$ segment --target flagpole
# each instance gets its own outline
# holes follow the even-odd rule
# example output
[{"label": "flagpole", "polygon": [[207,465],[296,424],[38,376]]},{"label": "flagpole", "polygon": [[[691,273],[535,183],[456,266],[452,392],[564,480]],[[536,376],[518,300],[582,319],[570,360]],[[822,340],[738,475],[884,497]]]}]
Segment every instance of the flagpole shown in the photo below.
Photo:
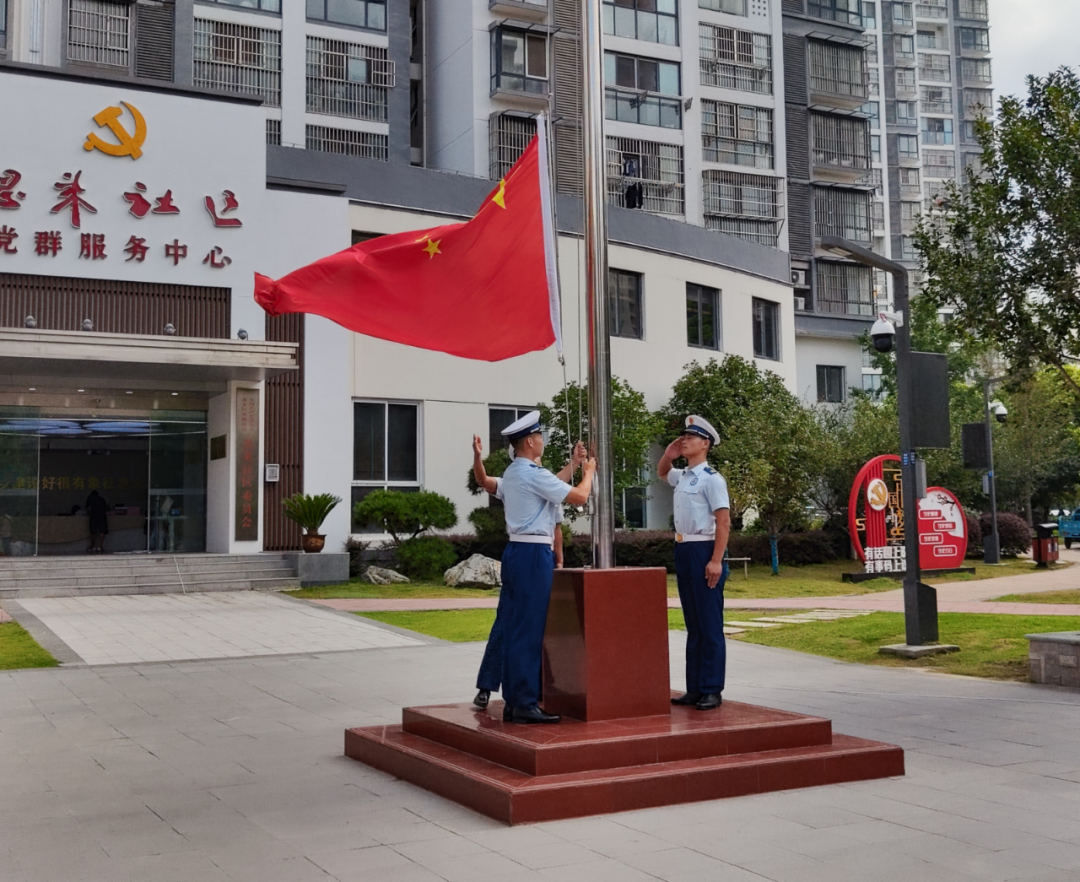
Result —
[{"label": "flagpole", "polygon": [[593,567],[603,569],[613,567],[614,499],[612,456],[611,378],[607,288],[608,272],[606,182],[606,147],[604,133],[604,109],[601,0],[582,0],[582,23],[584,172],[584,237],[586,252],[586,287],[589,328],[588,397],[590,446],[598,462],[594,484],[594,507],[592,521]]}]

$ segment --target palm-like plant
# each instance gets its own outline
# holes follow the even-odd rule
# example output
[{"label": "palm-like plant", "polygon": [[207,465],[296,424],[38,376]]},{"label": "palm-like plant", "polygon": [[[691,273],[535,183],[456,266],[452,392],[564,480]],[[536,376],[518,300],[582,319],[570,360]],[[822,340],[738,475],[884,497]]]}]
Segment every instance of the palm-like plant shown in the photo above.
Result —
[{"label": "palm-like plant", "polygon": [[342,501],[340,497],[326,493],[313,496],[301,493],[297,493],[281,501],[283,506],[285,516],[299,525],[309,534],[316,534],[329,513]]}]

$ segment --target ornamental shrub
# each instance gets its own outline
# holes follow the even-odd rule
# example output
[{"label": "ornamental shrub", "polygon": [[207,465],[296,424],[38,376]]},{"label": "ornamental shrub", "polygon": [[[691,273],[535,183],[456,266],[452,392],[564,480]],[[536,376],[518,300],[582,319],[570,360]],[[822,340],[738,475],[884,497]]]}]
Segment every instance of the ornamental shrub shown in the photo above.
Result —
[{"label": "ornamental shrub", "polygon": [[505,509],[499,505],[490,507],[474,509],[468,516],[469,522],[474,526],[478,538],[484,541],[489,541],[501,539],[506,539]]},{"label": "ornamental shrub", "polygon": [[355,525],[374,524],[379,529],[391,534],[395,545],[416,537],[428,529],[450,529],[457,524],[456,509],[451,499],[430,491],[411,492],[380,490],[372,492],[354,505],[353,518]]},{"label": "ornamental shrub", "polygon": [[[1023,553],[1028,553],[1031,548],[1031,529],[1025,520],[1013,514],[999,511],[997,517],[1000,551],[1002,557],[1015,557]],[[984,537],[990,535],[992,530],[991,517],[989,513],[984,513],[980,519],[980,526]]]},{"label": "ornamental shrub", "polygon": [[420,536],[402,541],[394,550],[401,571],[411,579],[430,580],[442,580],[444,572],[458,562],[453,544],[446,539],[436,536]]},{"label": "ornamental shrub", "polygon": [[983,538],[983,533],[979,519],[974,516],[969,512],[965,511],[965,516],[967,524],[967,533],[968,541],[966,553],[966,558],[982,558],[984,551],[982,542]]}]

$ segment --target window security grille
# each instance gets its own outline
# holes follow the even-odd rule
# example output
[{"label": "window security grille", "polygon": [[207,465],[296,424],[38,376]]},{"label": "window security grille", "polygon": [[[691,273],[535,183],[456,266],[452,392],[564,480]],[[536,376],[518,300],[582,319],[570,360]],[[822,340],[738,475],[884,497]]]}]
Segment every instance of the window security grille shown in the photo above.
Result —
[{"label": "window security grille", "polygon": [[127,68],[130,62],[130,4],[105,0],[70,0],[69,7],[67,56],[69,60]]},{"label": "window security grille", "polygon": [[683,215],[685,210],[683,146],[619,137],[607,137],[607,150],[608,204],[626,207],[639,207],[648,212],[673,215]]},{"label": "window security grille", "polygon": [[276,146],[281,146],[281,120],[275,119],[267,119],[266,124],[266,141],[267,145]]},{"label": "window security grille", "polygon": [[773,89],[771,63],[772,59],[770,35],[705,24],[699,24],[700,84],[763,94],[772,94]]},{"label": "window security grille", "polygon": [[915,16],[917,19],[944,18],[948,18],[948,0],[921,0],[923,1],[915,4]]},{"label": "window security grille", "polygon": [[281,35],[280,31],[207,20],[194,19],[194,86],[255,95],[263,98],[268,106],[280,106],[281,80]]},{"label": "window security grille", "polygon": [[901,68],[896,70],[896,89],[898,94],[914,94],[916,90],[915,73],[914,69],[907,69]]},{"label": "window security grille", "polygon": [[960,17],[971,19],[984,21],[988,20],[988,4],[987,0],[959,0],[958,10]]},{"label": "window security grille", "polygon": [[537,124],[535,119],[503,114],[493,114],[489,121],[489,176],[493,181],[502,179],[528,146],[536,134]]},{"label": "window security grille", "polygon": [[817,187],[815,191],[815,234],[819,237],[830,235],[838,236],[858,242],[869,242],[871,238],[870,221],[870,194],[863,191],[848,190],[832,187]]},{"label": "window security grille", "polygon": [[922,87],[920,93],[920,108],[922,113],[937,114],[947,114],[951,115],[953,111],[952,90],[948,88],[928,87]]},{"label": "window security grille", "polygon": [[926,149],[923,153],[923,171],[926,176],[940,178],[948,178],[955,177],[955,155],[952,151],[934,150]]},{"label": "window security grille", "polygon": [[812,114],[813,152],[814,164],[843,168],[864,170],[870,168],[869,126],[867,120],[850,117],[842,117],[830,114]]},{"label": "window security grille", "polygon": [[385,48],[308,36],[307,42],[306,80],[307,112],[383,122],[387,120],[388,90],[395,84],[395,63],[387,59],[389,51]]},{"label": "window security grille", "polygon": [[964,84],[973,83],[991,84],[992,80],[990,59],[961,58],[961,71]]},{"label": "window security grille", "polygon": [[773,124],[773,111],[768,109],[704,100],[702,104],[702,137],[703,157],[705,161],[747,166],[762,169],[774,169]]},{"label": "window security grille", "polygon": [[815,301],[819,312],[848,315],[871,316],[875,314],[871,268],[864,266],[819,260],[815,262],[816,272],[816,286]]},{"label": "window security grille", "polygon": [[306,149],[310,150],[388,161],[388,135],[311,125],[306,125]]},{"label": "window security grille", "polygon": [[[863,23],[861,12],[861,3],[857,0],[810,0],[807,9],[809,15],[826,20],[835,21],[862,27]],[[901,4],[893,3],[894,7]]]},{"label": "window security grille", "polygon": [[951,78],[951,70],[950,57],[947,55],[920,53],[918,58],[919,78],[928,81],[950,82]]},{"label": "window security grille", "polygon": [[783,200],[782,179],[765,176],[707,169],[703,174],[703,198],[706,229],[722,232],[770,246],[775,246],[783,213]]},{"label": "window security grille", "polygon": [[809,68],[811,87],[813,91],[860,98],[869,98],[868,81],[864,57],[864,52],[862,48],[816,40],[809,40]]}]

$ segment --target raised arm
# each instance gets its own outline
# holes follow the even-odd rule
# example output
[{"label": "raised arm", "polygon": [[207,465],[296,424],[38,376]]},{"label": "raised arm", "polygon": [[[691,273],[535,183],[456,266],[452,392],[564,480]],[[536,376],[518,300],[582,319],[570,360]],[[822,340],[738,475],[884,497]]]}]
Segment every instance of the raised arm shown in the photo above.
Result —
[{"label": "raised arm", "polygon": [[658,475],[661,480],[667,480],[668,475],[672,468],[672,462],[682,454],[682,439],[680,436],[670,443],[666,448],[658,464]]},{"label": "raised arm", "polygon": [[587,455],[584,444],[580,440],[575,443],[572,453],[571,461],[564,466],[556,475],[561,480],[567,483],[570,482],[577,469],[585,459]]},{"label": "raised arm", "polygon": [[496,494],[497,486],[496,478],[487,476],[483,462],[482,449],[482,442],[479,436],[473,435],[473,448],[474,458],[473,467],[474,477],[478,485],[487,492],[492,495]]},{"label": "raised arm", "polygon": [[590,457],[585,460],[583,466],[583,476],[581,481],[577,486],[573,487],[563,500],[565,503],[575,505],[582,505],[586,503],[591,492],[593,480],[596,468],[596,460]]}]

